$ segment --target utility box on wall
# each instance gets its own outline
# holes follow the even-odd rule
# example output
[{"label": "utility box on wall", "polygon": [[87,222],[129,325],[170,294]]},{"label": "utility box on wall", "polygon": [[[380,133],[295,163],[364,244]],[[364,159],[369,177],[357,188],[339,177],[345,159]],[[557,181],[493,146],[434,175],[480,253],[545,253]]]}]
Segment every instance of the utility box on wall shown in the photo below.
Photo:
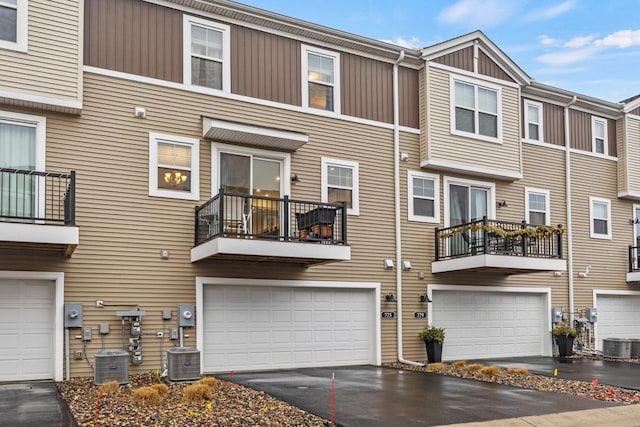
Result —
[{"label": "utility box on wall", "polygon": [[586,309],[586,316],[587,320],[591,323],[596,323],[597,321],[597,308],[591,307]]},{"label": "utility box on wall", "polygon": [[83,309],[82,304],[78,303],[68,303],[64,305],[64,328],[81,328],[83,320]]},{"label": "utility box on wall", "polygon": [[187,305],[183,304],[178,306],[178,310],[179,326],[182,327],[195,327],[194,305]]},{"label": "utility box on wall", "polygon": [[560,307],[552,307],[551,312],[551,319],[552,323],[561,323],[562,321],[562,308]]}]

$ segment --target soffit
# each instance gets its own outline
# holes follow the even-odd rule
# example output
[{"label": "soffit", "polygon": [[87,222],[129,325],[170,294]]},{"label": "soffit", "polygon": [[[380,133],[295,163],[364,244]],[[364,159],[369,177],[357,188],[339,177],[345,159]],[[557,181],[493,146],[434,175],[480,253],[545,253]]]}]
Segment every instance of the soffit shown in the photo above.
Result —
[{"label": "soffit", "polygon": [[292,152],[302,147],[309,140],[308,135],[302,133],[284,130],[215,119],[205,117],[203,120],[203,137],[222,142],[228,142],[274,150]]}]

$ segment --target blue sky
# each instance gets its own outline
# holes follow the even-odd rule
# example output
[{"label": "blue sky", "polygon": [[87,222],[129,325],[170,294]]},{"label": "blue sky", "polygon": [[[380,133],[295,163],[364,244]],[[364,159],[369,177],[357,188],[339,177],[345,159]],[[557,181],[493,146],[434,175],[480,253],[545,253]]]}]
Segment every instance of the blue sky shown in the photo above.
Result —
[{"label": "blue sky", "polygon": [[616,102],[640,93],[640,0],[462,0],[454,1],[432,0],[327,0],[319,4],[300,0],[241,0],[245,4],[355,34],[410,47],[423,47],[480,29],[517,64],[536,81],[579,93]]}]

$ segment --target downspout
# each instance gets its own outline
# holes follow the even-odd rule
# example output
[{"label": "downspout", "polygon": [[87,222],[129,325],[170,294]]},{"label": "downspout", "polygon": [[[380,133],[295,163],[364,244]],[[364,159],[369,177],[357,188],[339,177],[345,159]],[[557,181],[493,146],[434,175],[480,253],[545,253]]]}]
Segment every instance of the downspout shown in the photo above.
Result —
[{"label": "downspout", "polygon": [[399,63],[405,58],[405,53],[403,49],[399,55],[393,66],[393,130],[394,148],[393,152],[394,158],[394,193],[395,221],[396,271],[397,316],[397,353],[399,362],[415,366],[424,366],[423,364],[407,360],[403,356],[402,299],[401,236],[401,220],[400,197],[400,179],[399,162],[400,152],[399,129],[399,106],[398,69]]},{"label": "downspout", "polygon": [[566,200],[566,216],[567,221],[566,225],[567,243],[567,262],[569,309],[570,313],[570,325],[573,325],[574,317],[574,286],[573,263],[573,250],[572,227],[571,174],[570,145],[570,119],[569,117],[570,107],[577,102],[577,96],[574,95],[570,102],[564,107],[565,133],[565,168]]}]

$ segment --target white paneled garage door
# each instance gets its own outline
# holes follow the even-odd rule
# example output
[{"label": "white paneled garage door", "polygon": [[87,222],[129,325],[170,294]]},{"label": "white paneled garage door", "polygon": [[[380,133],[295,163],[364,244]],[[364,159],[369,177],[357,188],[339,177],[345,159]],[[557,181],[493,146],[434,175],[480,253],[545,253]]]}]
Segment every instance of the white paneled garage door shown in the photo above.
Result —
[{"label": "white paneled garage door", "polygon": [[366,364],[374,363],[373,290],[289,287],[203,285],[203,372],[225,372],[230,371]]},{"label": "white paneled garage door", "polygon": [[10,381],[48,379],[53,378],[54,296],[55,284],[50,281],[24,280],[0,280],[0,381]]},{"label": "white paneled garage door", "polygon": [[597,294],[596,301],[596,305],[598,312],[598,317],[596,326],[597,336],[597,349],[602,350],[602,339],[611,338],[640,338],[640,295],[617,295]]},{"label": "white paneled garage door", "polygon": [[547,294],[494,291],[432,290],[432,325],[446,328],[446,335],[443,350],[443,360],[452,360],[537,355],[544,355],[548,345],[544,340],[551,340],[549,333],[545,332],[547,315],[546,304]]}]

